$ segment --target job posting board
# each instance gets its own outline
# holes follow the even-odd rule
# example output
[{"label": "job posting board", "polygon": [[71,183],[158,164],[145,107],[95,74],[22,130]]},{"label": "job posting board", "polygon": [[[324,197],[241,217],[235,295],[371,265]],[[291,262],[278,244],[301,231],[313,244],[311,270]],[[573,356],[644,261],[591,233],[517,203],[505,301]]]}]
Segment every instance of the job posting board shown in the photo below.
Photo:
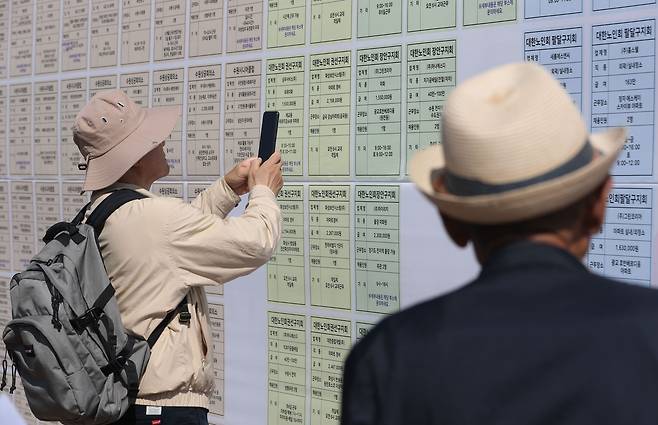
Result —
[{"label": "job posting board", "polygon": [[[277,197],[283,214],[283,235],[272,260],[251,275],[208,288],[215,382],[209,408],[211,424],[334,425],[339,424],[343,365],[351,347],[381,319],[411,305],[463,285],[478,273],[473,251],[457,249],[448,239],[433,206],[408,181],[408,160],[421,149],[441,142],[441,116],[447,96],[461,81],[492,66],[515,61],[535,61],[549,70],[569,93],[593,133],[621,125],[629,129],[626,143],[612,170],[615,184],[608,198],[606,220],[583,261],[591,270],[632,285],[658,286],[656,206],[658,167],[656,147],[656,0],[7,0],[0,3],[0,326],[11,318],[10,280],[43,245],[40,239],[53,222],[71,218],[90,198],[81,192],[83,173],[77,166],[83,160],[72,140],[71,126],[77,112],[98,91],[118,87],[144,107],[176,106],[182,117],[164,144],[171,175],[153,184],[152,193],[189,201],[238,162],[257,154],[262,112],[276,109],[280,114],[277,145],[282,154],[285,185]],[[20,382],[13,399],[31,424],[40,423],[30,413]],[[232,214],[241,214],[245,198]]]}]

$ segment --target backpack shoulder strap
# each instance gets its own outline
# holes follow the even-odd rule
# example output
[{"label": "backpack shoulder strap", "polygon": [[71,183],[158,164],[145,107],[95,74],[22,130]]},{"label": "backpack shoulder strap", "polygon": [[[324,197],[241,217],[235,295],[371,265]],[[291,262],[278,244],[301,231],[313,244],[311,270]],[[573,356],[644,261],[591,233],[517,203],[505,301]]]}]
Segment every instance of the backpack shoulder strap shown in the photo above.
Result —
[{"label": "backpack shoulder strap", "polygon": [[160,322],[150,335],[147,340],[148,346],[152,349],[164,330],[173,319],[177,315],[179,315],[179,320],[182,323],[189,323],[190,315],[187,304],[188,302],[188,298],[189,297],[185,296],[175,309],[168,312],[164,319]]},{"label": "backpack shoulder strap", "polygon": [[91,206],[92,202],[88,202],[76,215],[70,223],[71,224],[75,226],[78,226],[83,220],[86,212]]},{"label": "backpack shoulder strap", "polygon": [[139,199],[145,198],[146,196],[140,193],[130,189],[120,189],[113,192],[96,207],[90,215],[86,222],[86,223],[94,228],[96,238],[102,231],[106,221],[111,214],[117,209],[128,202]]},{"label": "backpack shoulder strap", "polygon": [[[96,238],[102,231],[108,217],[117,209],[126,203],[135,200],[147,197],[140,193],[130,189],[121,189],[113,192],[96,207],[87,219],[86,223],[94,228]],[[187,304],[189,299],[185,296],[175,309],[169,311],[160,324],[156,327],[147,340],[149,347],[153,347],[168,324],[177,316],[182,323],[189,323],[190,315]],[[108,295],[112,296],[114,292],[100,295],[99,299],[108,297],[102,295]]]}]

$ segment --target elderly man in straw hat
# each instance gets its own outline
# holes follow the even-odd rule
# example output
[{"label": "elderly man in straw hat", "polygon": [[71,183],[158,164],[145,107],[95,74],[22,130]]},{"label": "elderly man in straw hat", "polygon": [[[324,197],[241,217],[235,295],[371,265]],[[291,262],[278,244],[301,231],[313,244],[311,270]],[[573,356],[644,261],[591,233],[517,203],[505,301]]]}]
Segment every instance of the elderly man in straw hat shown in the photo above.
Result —
[{"label": "elderly man in straw hat", "polygon": [[430,147],[413,157],[410,170],[411,179],[436,206],[452,242],[463,247],[471,242],[483,270],[476,279],[466,286],[385,319],[354,348],[345,366],[342,425],[513,424],[658,424],[658,291],[619,283],[591,273],[581,264],[591,237],[601,226],[611,181],[608,173],[625,141],[624,129],[613,129],[603,133],[589,134],[578,110],[556,80],[538,65],[526,63],[497,67],[460,84],[448,97],[442,121],[443,145]]},{"label": "elderly man in straw hat", "polygon": [[[142,108],[119,90],[108,90],[97,93],[77,116],[74,125],[74,140],[86,161],[86,174],[83,189],[92,192],[92,210],[113,190],[127,188],[137,191],[147,197],[124,204],[110,216],[99,238],[99,243],[108,274],[113,285],[124,325],[129,332],[145,337],[187,296],[189,314],[182,323],[177,320],[171,321],[153,347],[150,360],[140,383],[136,404],[119,423],[124,424],[207,424],[207,409],[214,382],[211,338],[208,321],[208,306],[203,286],[221,284],[252,271],[269,260],[278,241],[281,227],[281,214],[275,197],[282,186],[281,157],[278,152],[261,165],[259,158],[243,161],[195,198],[191,204],[173,198],[159,197],[149,192],[152,182],[168,175],[169,169],[163,148],[164,143],[179,119],[178,108]],[[243,214],[237,217],[225,218],[238,203],[241,195],[249,192],[249,203]]]}]

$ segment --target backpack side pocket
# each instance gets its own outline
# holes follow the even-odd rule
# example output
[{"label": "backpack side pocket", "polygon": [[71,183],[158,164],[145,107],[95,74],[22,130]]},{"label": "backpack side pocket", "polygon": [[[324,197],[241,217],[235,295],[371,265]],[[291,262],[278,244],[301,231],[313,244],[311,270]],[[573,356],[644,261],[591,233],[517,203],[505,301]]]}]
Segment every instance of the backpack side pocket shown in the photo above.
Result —
[{"label": "backpack side pocket", "polygon": [[62,332],[61,337],[56,338],[44,331],[44,322],[50,324],[51,316],[33,316],[29,318],[16,319],[9,322],[2,337],[13,362],[21,377],[30,406],[36,417],[42,420],[59,420],[74,419],[84,412],[86,406],[81,406],[76,398],[77,392],[71,387],[70,378],[82,370],[82,366],[68,340],[67,336]]}]

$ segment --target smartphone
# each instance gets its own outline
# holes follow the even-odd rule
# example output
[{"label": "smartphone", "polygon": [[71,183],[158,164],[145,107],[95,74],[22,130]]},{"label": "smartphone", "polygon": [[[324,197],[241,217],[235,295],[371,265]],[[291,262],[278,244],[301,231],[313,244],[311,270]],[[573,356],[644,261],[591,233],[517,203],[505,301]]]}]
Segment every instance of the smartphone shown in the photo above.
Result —
[{"label": "smartphone", "polygon": [[274,153],[276,144],[277,133],[279,117],[279,111],[264,111],[263,117],[260,138],[258,157],[262,159],[263,162],[270,158],[270,156]]}]

